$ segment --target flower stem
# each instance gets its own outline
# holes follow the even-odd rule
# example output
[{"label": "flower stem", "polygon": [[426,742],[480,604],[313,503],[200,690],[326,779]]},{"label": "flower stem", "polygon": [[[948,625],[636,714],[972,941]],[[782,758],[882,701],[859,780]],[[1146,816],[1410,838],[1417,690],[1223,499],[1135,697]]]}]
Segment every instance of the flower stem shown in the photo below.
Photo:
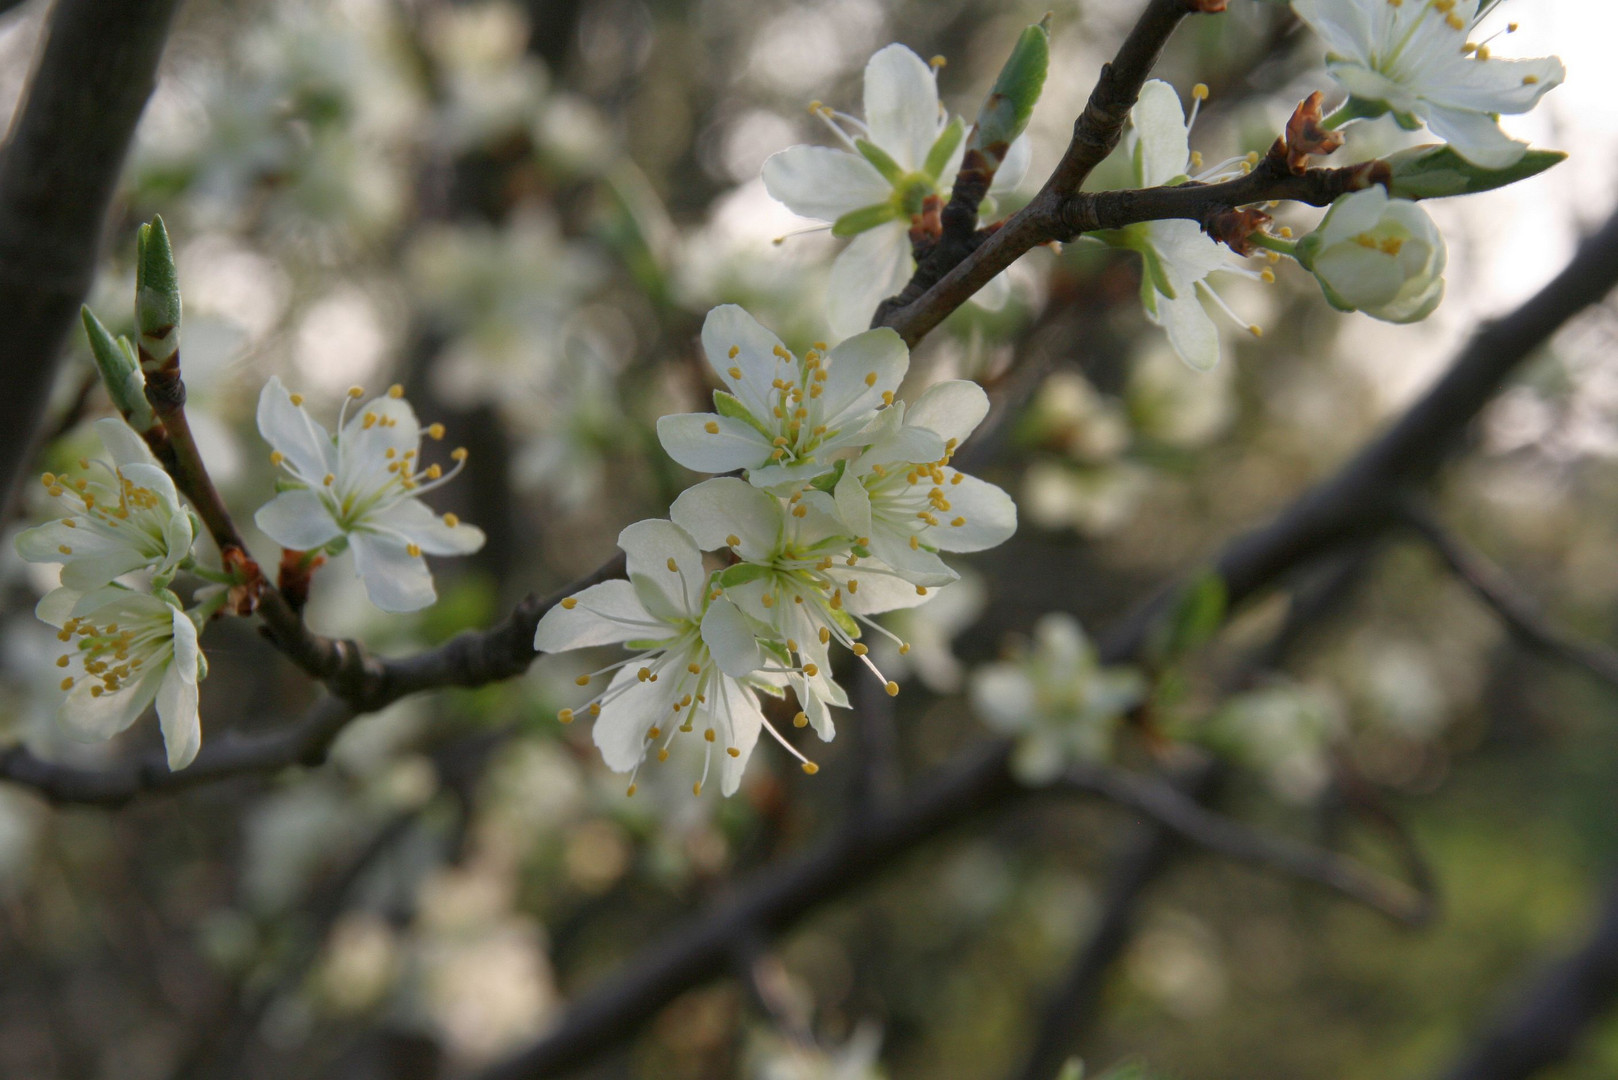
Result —
[{"label": "flower stem", "polygon": [[1260,231],[1255,231],[1247,238],[1253,246],[1270,250],[1291,258],[1297,259],[1298,242],[1288,240]]}]

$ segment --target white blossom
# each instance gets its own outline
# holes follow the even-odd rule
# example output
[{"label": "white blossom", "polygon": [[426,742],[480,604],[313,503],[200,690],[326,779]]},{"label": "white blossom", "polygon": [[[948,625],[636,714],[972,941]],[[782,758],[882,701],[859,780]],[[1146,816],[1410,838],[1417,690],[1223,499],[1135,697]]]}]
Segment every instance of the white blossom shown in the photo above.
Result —
[{"label": "white blossom", "polygon": [[16,539],[17,552],[29,562],[62,564],[61,585],[82,592],[93,591],[127,574],[149,570],[159,584],[165,583],[189,559],[197,523],[181,503],[174,482],[153,457],[140,436],[119,418],[97,420],[95,428],[112,461],[80,460],[83,477],[47,474],[42,478],[63,517],[23,532]]},{"label": "white blossom", "polygon": [[729,391],[715,391],[716,412],[667,415],[658,420],[658,435],[666,451],[679,463],[700,472],[721,473],[747,468],[752,483],[773,490],[788,490],[833,470],[835,453],[861,447],[879,408],[891,403],[909,365],[908,349],[892,329],[867,330],[830,349],[820,342],[800,359],[785,348],[778,338],[739,306],[722,305],[709,312],[702,331],[702,343],[708,359]]},{"label": "white blossom", "polygon": [[193,618],[167,598],[109,585],[86,593],[67,588],[56,589],[41,600],[35,611],[42,620],[59,628],[58,638],[68,646],[55,663],[62,671],[61,689],[66,693],[58,712],[58,721],[73,737],[86,741],[106,740],[130,727],[155,699],[171,771],[189,766],[200,748],[201,732],[198,710],[198,680],[207,672]]},{"label": "white blossom", "polygon": [[1499,128],[1498,115],[1530,111],[1545,93],[1563,81],[1566,69],[1557,57],[1508,61],[1492,57],[1487,43],[1476,43],[1470,37],[1479,19],[1495,6],[1494,0],[1481,4],[1474,0],[1293,0],[1294,11],[1326,42],[1328,72],[1351,96],[1351,105],[1392,112],[1408,128],[1424,123],[1469,161],[1484,168],[1503,169],[1520,160],[1527,144],[1511,139]]},{"label": "white blossom", "polygon": [[611,644],[625,644],[632,654],[578,679],[580,685],[608,682],[588,703],[559,713],[564,724],[582,710],[595,718],[593,738],[610,769],[635,774],[649,750],[666,761],[671,743],[681,735],[699,733],[705,744],[703,773],[694,790],[699,793],[707,778],[715,748],[721,749],[721,788],[726,796],[734,793],[762,729],[770,729],[755,692],[780,693],[759,671],[763,660],[752,630],[728,599],[710,596],[701,554],[689,533],[669,521],[647,520],[625,527],[617,542],[626,555],[629,581],[607,581],[585,589],[549,610],[536,628],[535,650],[550,653]]},{"label": "white blossom", "polygon": [[[1258,329],[1240,319],[1214,290],[1208,278],[1215,272],[1229,272],[1255,278],[1262,276],[1247,268],[1235,254],[1206,235],[1196,222],[1183,219],[1165,219],[1138,223],[1117,231],[1112,242],[1139,252],[1145,264],[1141,287],[1143,304],[1148,318],[1163,327],[1175,352],[1194,369],[1206,371],[1216,366],[1221,352],[1217,327],[1204,306],[1205,301],[1215,304],[1240,325],[1256,335]],[[1132,125],[1124,146],[1133,167],[1136,185],[1143,188],[1179,184],[1191,179],[1212,183],[1239,174],[1246,167],[1244,158],[1224,162],[1191,176],[1199,160],[1189,149],[1189,126],[1174,87],[1158,79],[1147,81],[1131,114]]]},{"label": "white blossom", "polygon": [[[292,551],[335,550],[344,539],[354,551],[355,567],[373,604],[384,611],[403,612],[424,608],[437,598],[424,555],[465,555],[476,551],[485,543],[483,531],[459,521],[454,514],[435,514],[419,496],[451,480],[467,458],[464,448],[451,452],[454,467],[446,473],[438,464],[422,466],[419,454],[423,431],[399,387],[356,408],[345,423],[348,406],[364,395],[357,387],[349,391],[335,437],[307,413],[300,395],[292,394],[273,376],[260,395],[257,416],[260,432],[273,449],[271,461],[288,475],[291,485],[258,511],[254,521],[273,540]],[[424,433],[436,440],[443,436],[443,425],[433,424]]]},{"label": "white blossom", "polygon": [[[898,292],[916,269],[908,231],[930,195],[946,200],[964,152],[965,125],[960,118],[949,119],[937,100],[936,69],[903,45],[892,44],[873,54],[864,71],[864,120],[812,103],[811,110],[825,121],[844,148],[794,146],[774,154],[763,166],[763,180],[769,193],[798,215],[827,223],[836,235],[854,237],[833,264],[828,297],[828,319],[835,334],[846,337],[866,328],[879,301]],[[1029,163],[1029,143],[1024,136],[1013,143],[990,188],[990,195],[1011,191],[1021,182]],[[998,309],[1010,293],[1003,274],[976,295],[977,303]]]},{"label": "white blossom", "polygon": [[1011,763],[1015,772],[1025,783],[1038,784],[1054,780],[1071,761],[1104,759],[1109,753],[1115,728],[1122,715],[1140,701],[1145,689],[1140,675],[1130,668],[1102,668],[1093,648],[1076,619],[1062,612],[1043,616],[1035,626],[1033,647],[1015,660],[986,665],[973,673],[971,691],[974,708],[991,728],[1018,740]]},{"label": "white blossom", "polygon": [[1384,322],[1406,323],[1424,319],[1443,299],[1446,246],[1441,233],[1427,212],[1410,200],[1390,198],[1380,185],[1338,197],[1315,231],[1299,241],[1297,252],[1300,262],[1314,274],[1329,302],[1342,311],[1358,310]]}]

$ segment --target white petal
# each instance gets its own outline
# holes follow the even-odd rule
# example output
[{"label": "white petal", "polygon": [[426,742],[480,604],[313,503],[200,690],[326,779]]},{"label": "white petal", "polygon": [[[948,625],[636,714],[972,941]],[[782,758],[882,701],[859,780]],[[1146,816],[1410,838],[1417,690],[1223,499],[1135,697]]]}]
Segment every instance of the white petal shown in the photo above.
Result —
[{"label": "white petal", "polygon": [[739,610],[728,600],[721,598],[712,602],[701,623],[701,635],[715,662],[726,675],[739,678],[756,670],[762,663],[762,656],[755,633]]},{"label": "white petal", "polygon": [[1429,105],[1421,113],[1433,133],[1446,140],[1453,149],[1465,159],[1485,169],[1504,169],[1521,159],[1528,147],[1526,143],[1514,140],[1503,131],[1496,120],[1488,115],[1461,109]]},{"label": "white petal", "polygon": [[1185,115],[1178,94],[1172,86],[1162,80],[1149,80],[1142,88],[1139,98],[1131,114],[1135,132],[1138,178],[1143,187],[1158,186],[1186,173],[1189,153]]},{"label": "white petal", "polygon": [[847,469],[835,487],[834,496],[838,516],[854,537],[869,537],[872,529],[871,504],[868,492],[855,474],[854,469]]},{"label": "white petal", "polygon": [[1293,10],[1325,43],[1329,50],[1342,56],[1364,58],[1370,54],[1371,26],[1367,4],[1342,0],[1293,0]]},{"label": "white petal", "polygon": [[[780,340],[741,307],[732,304],[716,306],[707,314],[701,334],[705,355],[715,371],[751,414],[757,417],[769,417],[773,387],[780,361],[774,350],[782,347]],[[739,377],[730,374],[733,369],[741,371]]]},{"label": "white petal", "polygon": [[779,501],[773,496],[737,478],[722,477],[709,480],[688,489],[677,498],[669,510],[671,519],[693,537],[701,550],[714,550],[729,546],[727,538],[733,534],[740,540],[739,551],[745,560],[756,561],[765,560],[780,542],[783,519]]},{"label": "white petal", "polygon": [[145,442],[126,422],[119,418],[111,417],[97,420],[94,427],[103,445],[116,464],[121,466],[139,463],[155,466],[159,464]]},{"label": "white petal", "polygon": [[1492,59],[1485,61],[1458,58],[1439,75],[1422,80],[1422,97],[1435,105],[1480,113],[1520,114],[1531,110],[1543,95],[1563,82],[1566,74],[1562,61],[1555,57],[1516,60]]},{"label": "white petal", "polygon": [[483,548],[486,538],[481,529],[458,521],[452,526],[418,498],[407,498],[367,516],[364,523],[367,530],[391,533],[410,543],[416,544],[425,555],[458,556],[471,554]]},{"label": "white petal", "polygon": [[883,393],[896,393],[909,365],[909,350],[895,331],[886,327],[855,334],[834,347],[826,358],[828,374],[820,400],[823,422],[835,429],[842,429],[883,405]]},{"label": "white petal", "polygon": [[670,632],[669,628],[651,618],[629,581],[613,580],[588,587],[571,598],[577,602],[570,609],[559,604],[547,611],[536,628],[534,647],[537,652],[554,653],[645,638],[658,638]]},{"label": "white petal", "polygon": [[827,289],[827,313],[831,330],[839,338],[851,336],[868,328],[878,304],[883,300],[900,292],[914,270],[907,224],[893,223],[868,230],[855,237],[834,261]]},{"label": "white petal", "polygon": [[127,573],[151,565],[152,561],[135,549],[126,547],[93,557],[74,558],[63,565],[59,579],[63,586],[86,591],[99,588]]},{"label": "white petal", "polygon": [[843,577],[858,579],[858,593],[850,594],[844,589],[844,607],[853,614],[868,615],[918,606],[926,602],[927,597],[916,592],[915,585],[899,577],[872,572],[872,563],[880,570],[881,564],[875,560],[861,560],[859,565]]},{"label": "white petal", "polygon": [[[762,433],[743,421],[710,413],[667,414],[657,420],[657,433],[664,450],[678,463],[694,471],[718,474],[760,466],[769,461],[773,445]],[[717,432],[709,431],[709,424],[718,428]]]},{"label": "white petal", "polygon": [[178,513],[179,507],[179,496],[173,480],[165,470],[154,461],[120,464],[120,470],[125,479],[138,488],[143,488],[157,496],[164,508]]},{"label": "white petal", "polygon": [[864,76],[864,111],[872,142],[885,151],[906,171],[919,171],[940,130],[941,120],[934,72],[924,60],[905,46],[895,43],[881,49],[868,61]]},{"label": "white petal", "polygon": [[[749,690],[731,679],[721,679],[717,690],[725,702],[725,711],[728,724],[728,745],[721,759],[721,792],[728,797],[738,790],[742,775],[761,732],[764,719],[755,695]],[[733,757],[728,753],[728,749],[736,749],[739,753]]]},{"label": "white petal", "polygon": [[59,628],[70,618],[83,595],[83,591],[67,588],[56,588],[47,593],[36,605],[35,614],[38,619],[48,624]]},{"label": "white petal", "polygon": [[1190,289],[1175,300],[1160,296],[1158,300],[1158,320],[1167,332],[1171,346],[1188,365],[1197,371],[1208,371],[1217,366],[1220,358],[1220,345],[1217,327],[1204,308],[1194,289]]},{"label": "white petal", "polygon": [[[947,585],[957,580],[958,576],[937,554],[922,547],[911,548],[908,543],[912,533],[877,524],[871,536],[871,549],[875,556],[899,574],[910,585],[937,587]],[[865,592],[867,579],[861,579],[859,596]]]},{"label": "white petal", "polygon": [[282,492],[258,510],[254,519],[259,529],[283,548],[305,551],[320,547],[341,535],[342,531],[324,502],[313,490],[295,489]]},{"label": "white petal", "polygon": [[1032,723],[1037,705],[1037,689],[1018,665],[1010,663],[992,663],[979,668],[972,677],[971,698],[974,709],[990,728],[1003,733],[1012,734],[1026,730]]},{"label": "white petal", "polygon": [[958,446],[966,440],[987,415],[991,404],[986,393],[978,383],[968,380],[948,380],[929,387],[910,405],[905,414],[905,424],[931,430],[947,441],[953,439]]},{"label": "white petal", "polygon": [[326,475],[336,470],[336,452],[328,432],[311,418],[303,408],[292,404],[289,393],[276,376],[272,376],[262,390],[257,408],[257,424],[261,434],[273,449],[283,454],[288,465],[306,480],[317,483]]},{"label": "white petal", "polygon": [[139,681],[114,693],[92,694],[92,688],[101,685],[94,677],[81,677],[63,701],[57,712],[57,721],[74,740],[89,742],[105,741],[127,729],[137,720],[156,696],[159,684],[166,674],[167,666],[154,666],[147,669]]},{"label": "white petal", "polygon": [[340,493],[371,492],[388,485],[395,477],[388,467],[404,460],[406,455],[419,450],[421,435],[419,423],[411,406],[405,399],[382,396],[367,402],[351,416],[345,424],[338,443],[337,487]]},{"label": "white petal", "polygon": [[635,671],[627,667],[619,670],[612,681],[607,696],[611,698],[602,706],[593,726],[592,737],[608,767],[617,772],[630,772],[642,760],[646,747],[646,733],[652,725],[671,715],[673,680],[662,679],[658,682],[640,681]]},{"label": "white petal", "polygon": [[769,194],[800,216],[832,223],[850,211],[885,202],[893,192],[891,186],[869,162],[857,154],[820,146],[793,146],[774,154],[763,164],[762,179]]},{"label": "white petal", "polygon": [[194,760],[200,748],[201,740],[197,680],[199,651],[195,627],[184,613],[176,611],[173,617],[175,658],[157,690],[157,707],[170,770],[177,771],[186,767]]},{"label": "white petal", "polygon": [[765,491],[787,497],[810,481],[831,471],[835,466],[817,455],[815,460],[798,462],[788,465],[768,465],[748,471],[748,482]]},{"label": "white petal", "polygon": [[398,613],[414,611],[430,606],[436,599],[432,576],[423,557],[410,555],[403,541],[388,535],[358,532],[350,536],[356,571],[364,584],[369,600],[382,611]]},{"label": "white petal", "polygon": [[[1015,533],[1017,526],[1017,510],[1014,500],[998,486],[969,475],[954,473],[962,478],[959,483],[949,482],[943,486],[952,509],[938,515],[943,524],[927,530],[924,539],[941,550],[953,552],[969,552],[985,550],[1002,544]],[[960,518],[966,519],[962,526],[953,526],[947,523]]]},{"label": "white petal", "polygon": [[616,542],[626,555],[627,572],[647,610],[669,619],[695,618],[701,610],[707,577],[700,552],[690,534],[672,521],[659,519],[646,519],[624,527]]}]

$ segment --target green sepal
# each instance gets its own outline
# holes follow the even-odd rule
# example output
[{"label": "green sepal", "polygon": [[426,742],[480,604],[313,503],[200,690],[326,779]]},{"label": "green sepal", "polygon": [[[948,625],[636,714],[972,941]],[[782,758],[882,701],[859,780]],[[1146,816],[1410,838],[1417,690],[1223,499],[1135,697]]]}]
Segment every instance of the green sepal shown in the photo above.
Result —
[{"label": "green sepal", "polygon": [[845,611],[840,608],[831,612],[833,619],[845,634],[852,639],[857,639],[861,637],[861,628],[855,619]]},{"label": "green sepal", "polygon": [[770,572],[768,568],[759,564],[749,563],[737,563],[720,572],[717,581],[722,588],[733,588],[759,579],[765,576]]},{"label": "green sepal", "polygon": [[[149,339],[147,351],[162,359],[171,354],[178,345],[178,334],[182,316],[182,306],[173,251],[169,236],[160,216],[154,216],[152,222],[141,226],[137,236],[136,299],[136,325],[143,339]],[[159,331],[166,331],[161,338],[151,337]]]},{"label": "green sepal", "polygon": [[1223,624],[1228,607],[1228,591],[1222,576],[1208,569],[1190,582],[1177,596],[1172,609],[1160,623],[1152,639],[1150,652],[1154,661],[1160,666],[1170,664],[1212,639]]},{"label": "green sepal", "polygon": [[156,421],[144,393],[144,380],[137,361],[124,341],[113,337],[88,306],[81,306],[81,315],[94,359],[109,397],[114,405],[132,427],[141,432],[149,430]]},{"label": "green sepal", "polygon": [[1177,299],[1177,294],[1169,280],[1161,259],[1153,248],[1148,244],[1141,244],[1136,247],[1142,257],[1145,271],[1144,276],[1154,290],[1168,299]]},{"label": "green sepal", "polygon": [[759,644],[762,649],[778,660],[784,665],[789,667],[793,666],[790,654],[782,642],[771,639],[760,638]]},{"label": "green sepal", "polygon": [[831,472],[823,474],[811,480],[810,485],[816,489],[826,493],[832,493],[845,472],[847,465],[847,459],[839,459],[835,463]]},{"label": "green sepal", "polygon": [[659,639],[637,639],[623,643],[623,647],[631,651],[644,651],[656,649],[664,645],[669,639],[661,638]]},{"label": "green sepal", "polygon": [[839,217],[832,227],[833,235],[839,237],[850,237],[898,218],[901,212],[900,207],[893,202],[885,202],[853,210]]},{"label": "green sepal", "polygon": [[1393,170],[1388,192],[1395,197],[1417,200],[1471,194],[1495,189],[1538,175],[1566,159],[1567,153],[1548,150],[1527,150],[1518,162],[1501,169],[1488,169],[1469,162],[1447,144],[1429,144],[1400,151],[1383,160]]},{"label": "green sepal", "polygon": [[771,434],[763,425],[734,395],[722,390],[714,390],[713,397],[716,411],[719,415],[744,422],[769,439]]},{"label": "green sepal", "polygon": [[942,172],[962,140],[965,133],[964,121],[958,116],[953,118],[940,134],[927,154],[922,170],[936,183],[941,179]]},{"label": "green sepal", "polygon": [[1049,63],[1049,14],[1040,23],[1027,27],[1019,38],[980,110],[968,143],[968,152],[975,149],[983,153],[997,168],[1010,144],[1023,133],[1043,88]]},{"label": "green sepal", "polygon": [[855,138],[854,144],[857,151],[891,184],[897,185],[905,179],[906,171],[888,153],[875,144],[864,138]]}]

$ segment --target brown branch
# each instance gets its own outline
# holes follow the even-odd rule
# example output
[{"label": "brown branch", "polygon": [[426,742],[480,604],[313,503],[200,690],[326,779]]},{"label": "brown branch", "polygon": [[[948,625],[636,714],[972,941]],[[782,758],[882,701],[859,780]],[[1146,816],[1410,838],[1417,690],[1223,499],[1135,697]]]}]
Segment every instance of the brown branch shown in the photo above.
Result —
[{"label": "brown branch", "polygon": [[[556,1031],[529,1049],[486,1071],[479,1080],[513,1080],[566,1073],[626,1037],[677,995],[729,969],[729,933],[738,923],[777,933],[819,905],[846,892],[892,863],[893,858],[980,812],[1009,804],[1023,793],[1008,772],[1009,742],[995,741],[978,747],[927,783],[906,806],[852,822],[810,853],[772,868],[738,888],[735,894],[633,961],[623,973],[579,997]],[[1344,542],[1383,531],[1395,521],[1401,492],[1430,480],[1476,414],[1510,374],[1566,322],[1618,284],[1618,217],[1616,213],[1579,251],[1555,279],[1513,313],[1481,329],[1431,390],[1333,477],[1300,497],[1272,523],[1233,540],[1216,560],[1233,607],[1292,570]],[[1126,663],[1137,657],[1163,604],[1149,603],[1102,638],[1099,651],[1104,664]]]},{"label": "brown branch", "polygon": [[0,508],[8,505],[36,438],[62,350],[93,279],[106,212],[137,121],[155,83],[156,70],[178,0],[60,0],[54,7],[39,57],[0,161],[0,310],[6,313],[0,360],[6,375],[6,392],[0,399]]},{"label": "brown branch", "polygon": [[1429,544],[1455,576],[1497,615],[1514,636],[1524,643],[1550,656],[1580,668],[1610,688],[1618,689],[1618,652],[1604,645],[1575,638],[1550,625],[1543,617],[1534,602],[1519,590],[1500,570],[1449,533],[1424,505],[1413,502],[1406,505],[1404,512],[1407,523]]}]

